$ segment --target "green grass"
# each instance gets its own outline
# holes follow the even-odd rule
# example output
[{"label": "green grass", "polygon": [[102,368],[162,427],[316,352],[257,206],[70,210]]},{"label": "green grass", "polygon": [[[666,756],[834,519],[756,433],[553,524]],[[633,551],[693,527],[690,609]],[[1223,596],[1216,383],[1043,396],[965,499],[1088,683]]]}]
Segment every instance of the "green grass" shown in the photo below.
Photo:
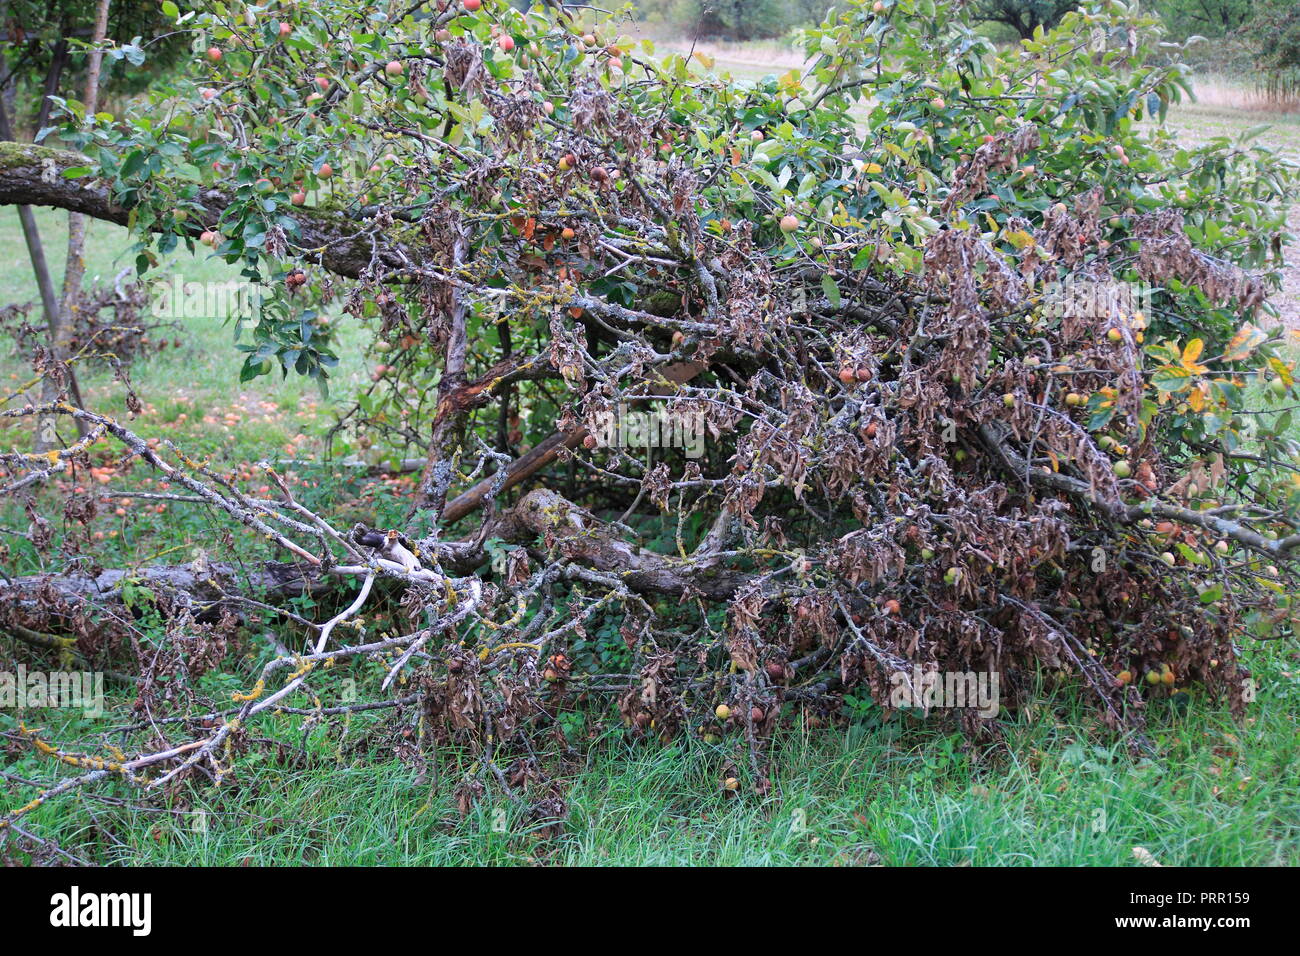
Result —
[{"label": "green grass", "polygon": [[[278,373],[243,385],[237,379],[243,356],[234,348],[235,326],[220,315],[197,319],[179,319],[169,338],[180,339],[182,346],[154,353],[132,365],[132,376],[148,406],[137,422],[142,431],[160,425],[171,429],[167,436],[180,443],[200,442],[196,452],[234,461],[245,451],[265,455],[267,440],[279,447],[306,429],[316,438],[328,424],[322,412],[343,407],[365,377],[359,352],[366,335],[354,322],[341,323],[339,347],[342,361],[331,380],[331,397],[325,401],[311,381],[293,374],[282,382]],[[16,209],[0,207],[0,305],[38,301]],[[86,243],[87,281],[109,282],[131,263],[127,230],[111,224],[91,222]],[[238,271],[202,250],[192,255],[180,250],[165,275],[189,282],[214,283],[238,280]],[[126,415],[122,390],[108,368],[91,366],[80,373],[84,396],[97,410],[116,415]],[[66,246],[66,213],[42,208],[36,214],[56,288],[61,288]],[[0,354],[0,394],[6,394],[30,372],[25,360],[8,349]],[[243,428],[226,428],[223,422],[203,422],[204,415],[221,419],[229,412],[258,425],[261,431],[247,436]],[[29,314],[31,324],[40,325],[44,320],[38,304]],[[5,444],[22,441],[4,434]],[[314,448],[299,449],[306,458]]]},{"label": "green grass", "polygon": [[[128,793],[118,785],[40,808],[27,825],[95,862],[144,865],[332,864],[833,865],[1134,865],[1133,847],[1143,847],[1165,865],[1294,865],[1300,862],[1300,747],[1294,716],[1300,693],[1296,651],[1278,647],[1256,657],[1261,696],[1241,724],[1194,694],[1184,712],[1160,698],[1150,704],[1152,754],[1134,759],[1123,741],[1103,733],[1073,687],[1060,688],[1032,713],[1004,718],[1005,744],[973,750],[941,719],[866,720],[833,729],[789,731],[776,749],[776,784],[768,797],[725,794],[719,785],[727,758],[741,760],[730,745],[629,743],[616,733],[600,738],[567,777],[569,818],[563,834],[544,835],[524,818],[525,804],[488,798],[461,817],[451,793],[469,763],[452,751],[435,749],[424,775],[377,743],[366,753],[339,760],[338,735],[319,728],[308,735],[304,755],[279,763],[260,753],[240,759],[233,782],[186,791],[173,801],[118,803]],[[9,770],[21,776],[44,776],[50,768],[31,755]],[[300,740],[281,716],[278,739]],[[356,718],[350,740],[376,724]],[[10,805],[31,794],[13,786]]]}]

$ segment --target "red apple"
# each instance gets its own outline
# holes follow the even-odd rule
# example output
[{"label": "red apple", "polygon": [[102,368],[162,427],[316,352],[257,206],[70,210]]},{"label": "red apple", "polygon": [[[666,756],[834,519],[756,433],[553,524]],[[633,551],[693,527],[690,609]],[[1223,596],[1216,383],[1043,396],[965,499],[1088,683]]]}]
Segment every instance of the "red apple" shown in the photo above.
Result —
[{"label": "red apple", "polygon": [[403,70],[403,64],[397,60],[392,60],[387,63],[385,67],[385,73],[390,76],[397,76],[402,74]]},{"label": "red apple", "polygon": [[482,5],[482,0],[463,0],[462,4],[465,10],[470,12],[474,12],[480,9]]},{"label": "red apple", "polygon": [[508,35],[503,35],[497,39],[497,47],[503,52],[508,53],[514,49],[515,43],[512,37]]},{"label": "red apple", "polygon": [[206,51],[207,58],[214,64],[220,62],[223,56],[223,54],[220,48],[213,46]]}]

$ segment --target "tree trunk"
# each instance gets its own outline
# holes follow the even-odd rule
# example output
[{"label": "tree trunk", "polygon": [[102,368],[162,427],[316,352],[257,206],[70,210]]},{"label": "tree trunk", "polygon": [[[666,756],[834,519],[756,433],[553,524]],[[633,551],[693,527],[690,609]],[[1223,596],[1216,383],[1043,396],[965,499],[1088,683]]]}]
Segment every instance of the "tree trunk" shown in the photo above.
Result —
[{"label": "tree trunk", "polygon": [[[32,207],[28,205],[18,205],[18,214],[41,300],[51,345],[55,341],[60,322],[60,304],[55,291],[38,226]],[[66,40],[60,39],[51,53],[51,62],[44,85],[44,93],[36,122],[36,129],[42,128],[49,114],[50,97],[57,91],[58,81],[66,63],[67,47]],[[36,452],[44,452],[58,446],[54,420],[51,416],[38,419],[35,446]],[[0,96],[0,140],[17,142],[16,116],[11,120],[5,98]],[[5,54],[0,49],[0,72],[7,72]],[[16,87],[16,77],[9,77],[12,84]]]},{"label": "tree trunk", "polygon": [[[67,362],[70,356],[70,342],[82,296],[85,267],[84,254],[87,216],[71,211],[68,218],[68,243],[61,304],[55,322],[50,329],[50,345],[56,361]],[[103,54],[101,48],[106,35],[110,0],[99,0],[88,60],[84,103],[87,117],[93,115],[98,109],[98,90]],[[60,383],[48,374],[43,384],[42,397],[45,402],[55,401],[59,397]],[[83,405],[72,367],[68,365],[66,369],[68,385],[78,405]],[[54,432],[42,425],[38,437],[38,451],[48,450],[50,446],[42,447],[47,432]]]},{"label": "tree trunk", "polygon": [[[296,564],[267,561],[238,565],[213,563],[203,568],[187,565],[105,570],[96,575],[40,574],[0,581],[0,629],[23,627],[41,633],[67,633],[113,627],[112,614],[124,613],[123,587],[129,584],[145,588],[172,609],[185,604],[198,616],[212,616],[227,608],[238,611],[242,605],[229,599],[234,595],[253,596],[269,600],[284,600],[302,594],[317,594],[338,587],[341,579],[319,575]],[[104,620],[95,620],[107,610],[112,613]]]}]

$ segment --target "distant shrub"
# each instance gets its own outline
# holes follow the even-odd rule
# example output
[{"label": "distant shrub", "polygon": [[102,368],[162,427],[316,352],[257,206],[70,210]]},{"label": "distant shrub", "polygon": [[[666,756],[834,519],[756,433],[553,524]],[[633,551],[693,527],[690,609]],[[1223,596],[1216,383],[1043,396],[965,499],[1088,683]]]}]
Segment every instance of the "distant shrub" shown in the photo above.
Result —
[{"label": "distant shrub", "polygon": [[1254,0],[1157,0],[1155,6],[1172,37],[1180,40],[1196,35],[1212,38],[1224,37],[1239,29],[1250,20],[1259,5]]},{"label": "distant shrub", "polygon": [[1300,7],[1290,0],[1261,0],[1256,16],[1246,28],[1245,33],[1256,42],[1261,55],[1259,63],[1265,70],[1267,91],[1278,99],[1289,99],[1300,95]]},{"label": "distant shrub", "polygon": [[742,41],[778,37],[797,27],[819,23],[835,5],[821,0],[638,0],[636,7],[641,20],[681,33],[700,37]]}]

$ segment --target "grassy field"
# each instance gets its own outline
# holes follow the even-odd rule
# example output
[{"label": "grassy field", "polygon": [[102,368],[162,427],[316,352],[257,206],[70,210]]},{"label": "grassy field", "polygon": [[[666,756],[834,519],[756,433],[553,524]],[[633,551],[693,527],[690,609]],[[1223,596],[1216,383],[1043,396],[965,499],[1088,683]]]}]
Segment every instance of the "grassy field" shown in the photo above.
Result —
[{"label": "grassy field", "polygon": [[[773,792],[765,798],[720,793],[718,778],[728,752],[697,741],[664,746],[628,743],[619,735],[599,736],[568,774],[569,823],[563,835],[543,838],[510,806],[480,805],[461,819],[452,792],[464,769],[456,754],[436,753],[428,765],[396,758],[383,718],[358,715],[343,726],[302,728],[300,717],[268,717],[257,732],[300,745],[240,760],[226,785],[195,788],[141,803],[114,785],[40,808],[28,825],[88,861],[131,864],[368,863],[1051,864],[1132,864],[1137,846],[1167,865],[1300,864],[1300,649],[1272,643],[1245,651],[1261,690],[1239,723],[1199,694],[1153,702],[1148,715],[1153,752],[1138,758],[1100,726],[1073,686],[1045,687],[1041,706],[1006,718],[1006,745],[983,752],[966,747],[947,722],[860,712],[846,727],[792,731],[780,741]],[[327,401],[306,380],[265,378],[240,386],[232,326],[216,318],[186,323],[179,348],[169,347],[132,367],[146,410],[131,426],[145,436],[164,436],[224,469],[268,455],[317,458],[332,419],[369,380],[359,354],[367,333],[350,320],[340,332],[344,357]],[[201,545],[220,529],[206,517],[176,509],[102,517],[105,546],[129,562],[163,561]],[[1,209],[0,306],[36,298],[14,210]],[[1,742],[0,809],[19,805],[33,794],[25,780],[50,780],[51,766],[29,750]],[[1207,105],[1177,109],[1171,122],[1189,136],[1233,135],[1263,119],[1227,106]],[[122,723],[130,701],[119,697],[110,717],[94,720],[50,712],[26,715],[50,737],[100,746],[105,724]],[[127,264],[125,231],[96,222],[89,236],[88,274],[111,277]],[[82,380],[89,405],[125,417],[121,389],[106,369],[87,369]],[[173,268],[190,280],[220,280],[231,275],[201,254],[180,256]],[[47,253],[61,268],[65,215],[39,211]],[[1268,138],[1300,159],[1300,119],[1275,116]],[[4,339],[0,343],[0,394],[26,377],[24,364]],[[762,51],[720,65],[746,76],[768,72],[774,61]],[[388,485],[353,485],[347,496],[397,500]],[[5,447],[28,447],[26,429],[12,426],[0,435]],[[1300,297],[1293,268],[1284,306],[1294,317]],[[246,677],[259,667],[269,649],[249,647]],[[106,487],[142,487],[109,473]],[[16,716],[0,713],[0,730],[13,731]]]},{"label": "grassy field", "polygon": [[[234,348],[234,326],[219,315],[185,323],[174,335],[181,347],[169,347],[133,364],[132,375],[148,403],[140,427],[156,427],[197,454],[241,452],[244,448],[260,447],[259,455],[290,452],[290,442],[296,457],[312,457],[322,450],[319,440],[330,423],[330,412],[345,407],[366,377],[359,351],[365,335],[354,323],[340,325],[342,364],[333,377],[331,399],[323,399],[315,385],[303,377],[263,377],[241,386],[238,379],[243,356]],[[14,208],[0,210],[0,305],[37,302],[28,253]],[[111,224],[91,221],[86,245],[87,281],[109,283],[132,262],[126,230]],[[238,280],[238,271],[201,250],[193,255],[181,251],[165,274],[173,281],[215,283]],[[109,369],[101,366],[81,374],[86,402],[107,413],[126,415],[122,394]],[[61,288],[66,242],[66,213],[41,208],[36,214],[57,289]],[[8,339],[0,356],[0,386],[5,393],[27,378],[28,368],[11,354]],[[43,322],[38,302],[29,317],[32,324]]]},{"label": "grassy field", "polygon": [[[775,788],[769,797],[731,796],[717,787],[726,752],[699,742],[632,745],[615,734],[598,739],[567,776],[570,817],[563,835],[542,837],[510,804],[481,803],[462,819],[450,791],[466,767],[454,754],[435,754],[436,765],[418,770],[379,747],[343,753],[337,732],[309,731],[301,749],[275,759],[256,754],[240,762],[232,781],[141,806],[116,786],[38,810],[27,825],[96,862],[148,865],[333,864],[514,864],[1131,865],[1138,846],[1166,865],[1294,865],[1300,862],[1300,740],[1294,721],[1300,698],[1300,666],[1293,650],[1254,656],[1262,696],[1240,724],[1194,695],[1184,709],[1166,700],[1154,703],[1150,729],[1156,752],[1135,760],[1123,742],[1103,732],[1073,686],[1049,692],[1034,714],[1021,713],[1007,722],[1005,748],[971,751],[950,727],[906,717],[885,722],[869,714],[843,729],[789,731],[777,747]],[[0,790],[14,804],[31,792],[11,781],[47,776],[49,768],[33,753],[6,767]],[[290,717],[281,720],[276,739],[298,739]],[[364,740],[368,722],[358,717],[348,733]],[[50,724],[49,732],[75,736],[77,727]]]}]

